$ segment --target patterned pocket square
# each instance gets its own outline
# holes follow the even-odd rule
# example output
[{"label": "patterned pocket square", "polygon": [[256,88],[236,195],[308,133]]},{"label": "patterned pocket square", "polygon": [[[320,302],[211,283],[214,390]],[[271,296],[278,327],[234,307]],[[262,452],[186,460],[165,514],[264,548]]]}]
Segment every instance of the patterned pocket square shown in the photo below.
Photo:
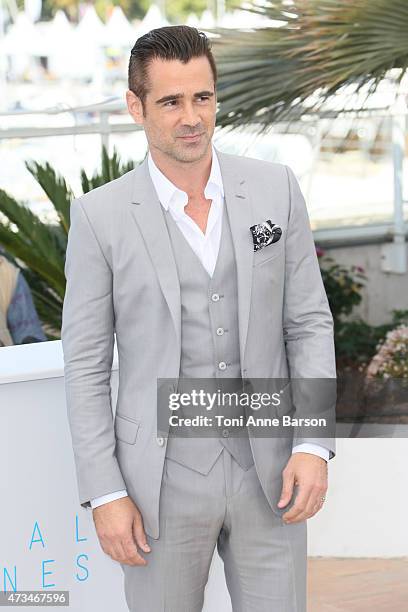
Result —
[{"label": "patterned pocket square", "polygon": [[254,251],[256,251],[278,241],[282,234],[282,228],[275,224],[271,220],[267,220],[261,223],[257,224],[250,227],[252,234],[254,247]]}]

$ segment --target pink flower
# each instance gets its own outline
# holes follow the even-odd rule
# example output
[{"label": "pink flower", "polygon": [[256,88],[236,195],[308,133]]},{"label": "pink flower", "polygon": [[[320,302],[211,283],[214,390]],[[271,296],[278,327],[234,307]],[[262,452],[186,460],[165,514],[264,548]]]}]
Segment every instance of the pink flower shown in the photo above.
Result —
[{"label": "pink flower", "polygon": [[388,378],[392,375],[403,378],[408,378],[408,326],[401,324],[386,334],[384,341],[377,346],[377,353],[372,359],[367,369],[367,378],[377,377]]}]

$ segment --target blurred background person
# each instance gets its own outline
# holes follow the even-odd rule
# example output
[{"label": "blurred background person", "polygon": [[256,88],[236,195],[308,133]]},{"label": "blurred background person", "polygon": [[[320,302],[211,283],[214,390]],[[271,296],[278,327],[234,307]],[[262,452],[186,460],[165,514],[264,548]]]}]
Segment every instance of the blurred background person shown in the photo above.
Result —
[{"label": "blurred background person", "polygon": [[28,284],[19,268],[10,262],[4,255],[0,255],[0,347],[18,344],[46,341],[47,338],[42,329],[41,324],[36,311]]}]

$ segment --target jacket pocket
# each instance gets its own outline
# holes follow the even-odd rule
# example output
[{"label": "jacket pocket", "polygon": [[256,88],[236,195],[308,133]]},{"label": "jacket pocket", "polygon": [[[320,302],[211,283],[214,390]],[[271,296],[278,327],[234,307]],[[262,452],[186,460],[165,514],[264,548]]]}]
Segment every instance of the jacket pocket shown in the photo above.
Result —
[{"label": "jacket pocket", "polygon": [[134,420],[129,417],[116,414],[114,426],[115,436],[118,439],[129,444],[134,444],[136,440],[138,430],[140,425],[140,421]]},{"label": "jacket pocket", "polygon": [[282,236],[279,241],[266,246],[260,249],[254,253],[253,262],[253,268],[260,266],[265,263],[278,257],[283,254],[284,250],[284,241]]}]

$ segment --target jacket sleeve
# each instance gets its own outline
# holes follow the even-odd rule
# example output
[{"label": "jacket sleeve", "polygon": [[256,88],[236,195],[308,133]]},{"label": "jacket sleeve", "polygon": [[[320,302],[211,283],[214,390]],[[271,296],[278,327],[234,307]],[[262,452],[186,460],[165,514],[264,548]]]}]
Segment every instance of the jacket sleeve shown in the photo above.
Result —
[{"label": "jacket sleeve", "polygon": [[323,437],[321,428],[319,436],[313,437],[313,430],[309,428],[310,434],[305,434],[305,429],[295,431],[294,445],[304,443],[321,444],[330,450],[330,458],[335,457],[335,438],[333,434],[335,426],[336,382],[336,369],[333,324],[333,320],[322,278],[305,201],[298,182],[292,170],[285,165],[289,186],[290,204],[286,248],[283,330],[286,352],[291,379],[297,379],[292,384],[293,400],[296,410],[295,417],[321,416],[326,418],[329,423],[327,430],[329,437]]},{"label": "jacket sleeve", "polygon": [[83,507],[90,507],[90,499],[126,488],[116,457],[110,382],[114,343],[114,313],[112,295],[112,271],[106,259],[80,199],[74,199],[71,204],[71,224],[69,230],[65,264],[66,290],[63,306],[61,336],[64,360],[65,387],[68,418],[72,440],[80,502]]}]

